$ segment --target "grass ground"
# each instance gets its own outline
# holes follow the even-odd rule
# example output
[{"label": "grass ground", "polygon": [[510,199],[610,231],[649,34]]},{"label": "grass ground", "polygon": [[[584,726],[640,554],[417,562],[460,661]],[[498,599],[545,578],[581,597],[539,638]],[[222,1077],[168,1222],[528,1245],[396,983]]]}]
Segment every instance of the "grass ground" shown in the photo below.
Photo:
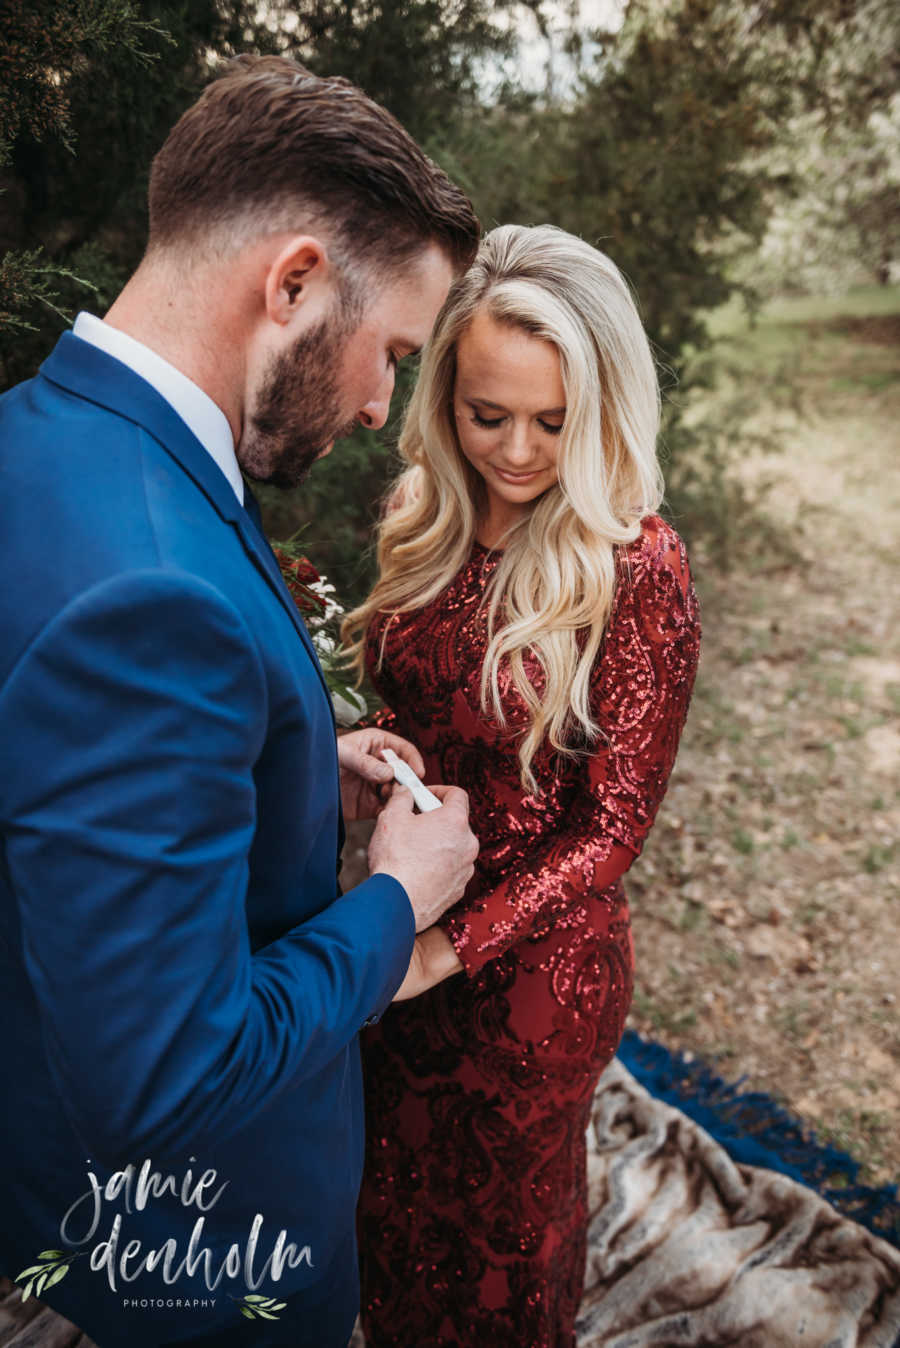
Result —
[{"label": "grass ground", "polygon": [[[900,831],[900,576],[896,557],[900,511],[900,290],[864,291],[824,301],[783,300],[766,308],[753,328],[733,310],[714,316],[713,330],[732,370],[718,394],[705,395],[704,418],[739,391],[761,390],[751,426],[777,446],[776,454],[749,451],[740,467],[751,492],[766,477],[771,483],[765,506],[793,547],[793,555],[747,547],[726,574],[708,564],[699,545],[692,558],[704,613],[704,643],[694,702],[670,789],[643,855],[628,875],[639,970],[631,1026],[670,1045],[717,1061],[721,1074],[769,1092],[862,1162],[867,1183],[882,1183],[900,1177],[900,1037],[898,839]],[[791,389],[792,402],[771,400],[775,387]]]}]

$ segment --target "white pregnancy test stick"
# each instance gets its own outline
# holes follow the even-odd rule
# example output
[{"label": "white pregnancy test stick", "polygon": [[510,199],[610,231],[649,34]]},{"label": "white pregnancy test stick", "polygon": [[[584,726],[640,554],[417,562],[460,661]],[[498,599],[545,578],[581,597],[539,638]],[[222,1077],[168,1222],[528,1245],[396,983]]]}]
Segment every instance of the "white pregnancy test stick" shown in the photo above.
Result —
[{"label": "white pregnancy test stick", "polygon": [[431,811],[441,806],[441,801],[430,791],[422,783],[408,764],[402,760],[389,748],[383,748],[381,752],[382,757],[392,767],[396,781],[410,790],[420,811],[425,812]]}]

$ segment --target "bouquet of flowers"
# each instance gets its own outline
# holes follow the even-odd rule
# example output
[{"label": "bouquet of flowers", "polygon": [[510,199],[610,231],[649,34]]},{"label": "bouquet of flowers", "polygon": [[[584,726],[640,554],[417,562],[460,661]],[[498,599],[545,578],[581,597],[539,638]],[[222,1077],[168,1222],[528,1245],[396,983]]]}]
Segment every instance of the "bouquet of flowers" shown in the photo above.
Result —
[{"label": "bouquet of flowers", "polygon": [[342,649],[339,638],[340,621],[345,611],[335,598],[335,589],[300,550],[298,539],[299,534],[284,542],[271,544],[292,597],[306,624],[332,698],[336,721],[343,726],[352,725],[367,713],[367,704],[361,694],[349,686],[341,663]]}]

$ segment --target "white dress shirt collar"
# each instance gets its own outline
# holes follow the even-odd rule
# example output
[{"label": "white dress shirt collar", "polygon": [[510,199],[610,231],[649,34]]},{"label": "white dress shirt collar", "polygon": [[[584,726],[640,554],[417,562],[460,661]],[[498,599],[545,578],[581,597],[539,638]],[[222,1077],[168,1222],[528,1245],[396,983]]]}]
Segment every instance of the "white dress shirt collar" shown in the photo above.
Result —
[{"label": "white dress shirt collar", "polygon": [[231,428],[223,411],[201,388],[173,365],[139,341],[87,312],[80,312],[76,318],[73,330],[75,336],[92,344],[126,365],[153,387],[171,406],[207,451],[230,483],[240,503],[244,503],[244,485],[236,458]]}]

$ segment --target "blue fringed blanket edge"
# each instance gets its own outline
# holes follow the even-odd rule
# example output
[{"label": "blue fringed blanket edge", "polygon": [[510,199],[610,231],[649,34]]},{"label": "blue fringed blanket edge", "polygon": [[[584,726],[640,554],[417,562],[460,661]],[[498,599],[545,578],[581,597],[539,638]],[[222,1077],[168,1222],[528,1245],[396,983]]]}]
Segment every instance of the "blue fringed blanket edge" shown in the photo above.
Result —
[{"label": "blue fringed blanket edge", "polygon": [[763,1092],[741,1090],[746,1077],[730,1083],[719,1076],[712,1065],[685,1052],[673,1052],[661,1044],[644,1039],[634,1031],[626,1029],[617,1055],[624,1068],[654,1097],[674,1107],[701,1126],[737,1163],[777,1171],[816,1191],[840,1213],[870,1230],[873,1234],[900,1247],[900,1206],[896,1184],[875,1188],[858,1183],[859,1163],[847,1153],[819,1140],[809,1126],[790,1114],[776,1099]]}]

